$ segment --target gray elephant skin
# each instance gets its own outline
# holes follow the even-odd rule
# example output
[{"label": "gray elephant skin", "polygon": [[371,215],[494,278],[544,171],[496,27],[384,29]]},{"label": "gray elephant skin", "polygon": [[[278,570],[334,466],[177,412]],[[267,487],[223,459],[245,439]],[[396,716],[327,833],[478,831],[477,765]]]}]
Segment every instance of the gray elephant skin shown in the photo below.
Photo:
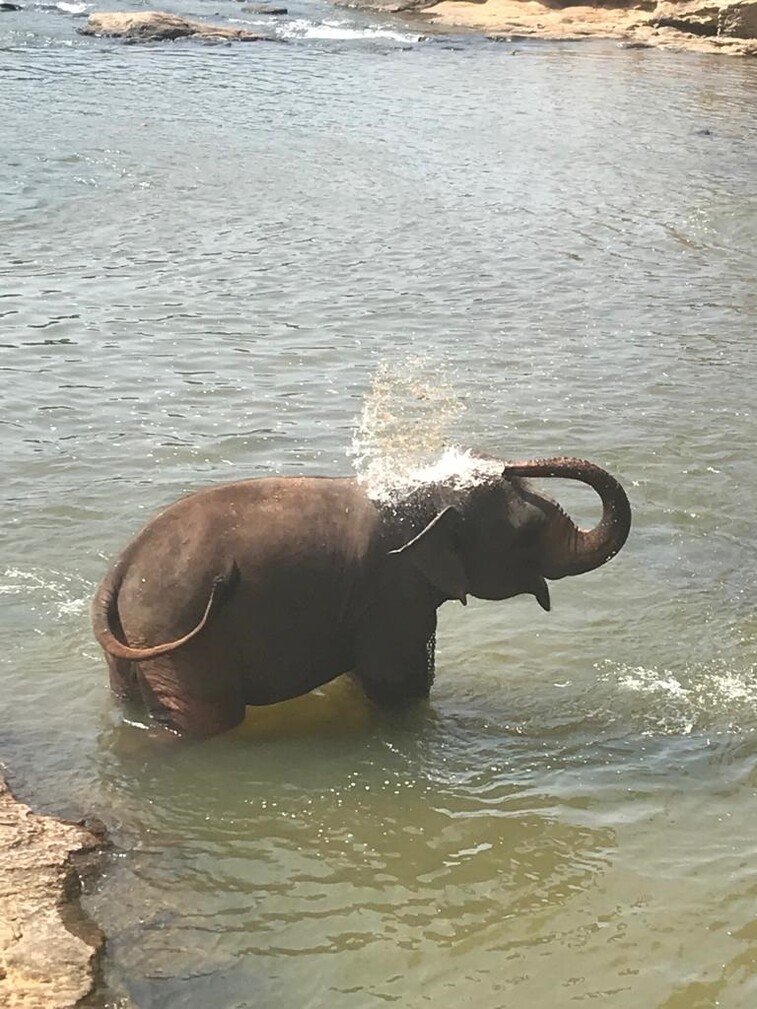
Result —
[{"label": "gray elephant skin", "polygon": [[[594,570],[615,555],[626,541],[632,517],[628,498],[619,483],[603,469],[585,460],[562,458],[503,464],[480,456],[475,480],[451,476],[414,485],[400,498],[385,502],[371,497],[358,478],[280,477],[250,479],[203,489],[171,505],[149,522],[116,559],[97,589],[92,608],[93,631],[107,659],[112,690],[124,701],[141,704],[158,723],[176,734],[200,737],[226,731],[243,720],[246,705],[268,705],[303,694],[352,670],[370,699],[380,704],[399,704],[428,696],[433,679],[437,609],[444,601],[472,596],[493,601],[531,593],[546,611],[551,607],[547,581]],[[602,499],[602,517],[594,529],[580,530],[554,500],[528,486],[527,477],[564,477],[588,483]]]}]

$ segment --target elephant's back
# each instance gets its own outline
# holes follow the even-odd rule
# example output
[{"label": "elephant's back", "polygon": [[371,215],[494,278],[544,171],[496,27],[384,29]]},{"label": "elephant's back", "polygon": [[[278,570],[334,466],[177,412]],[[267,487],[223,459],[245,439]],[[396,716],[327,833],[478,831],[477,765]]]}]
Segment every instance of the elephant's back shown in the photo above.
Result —
[{"label": "elephant's back", "polygon": [[196,492],[164,509],[135,536],[118,561],[122,571],[118,596],[118,614],[128,642],[135,646],[150,646],[184,633],[201,619],[211,593],[214,579],[236,566],[239,576],[230,610],[242,606],[268,612],[267,619],[283,620],[280,614],[283,604],[302,610],[313,597],[343,595],[347,583],[353,584],[370,544],[377,521],[375,511],[353,480],[322,478],[264,478],[219,485]]}]

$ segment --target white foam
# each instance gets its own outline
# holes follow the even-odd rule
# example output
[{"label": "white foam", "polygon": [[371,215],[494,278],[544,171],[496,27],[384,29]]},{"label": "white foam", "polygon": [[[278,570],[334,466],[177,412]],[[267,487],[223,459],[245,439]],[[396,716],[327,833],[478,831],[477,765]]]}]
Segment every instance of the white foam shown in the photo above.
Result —
[{"label": "white foam", "polygon": [[627,671],[618,677],[618,684],[621,688],[640,693],[665,695],[669,697],[680,699],[687,698],[689,693],[673,673],[667,671],[659,672],[655,670],[649,670],[642,667],[638,667]]},{"label": "white foam", "polygon": [[62,1],[55,4],[56,8],[67,13],[81,13],[85,11],[88,5],[85,3],[77,3],[65,2],[65,0],[60,0]]},{"label": "white foam", "polygon": [[372,39],[386,40],[407,43],[417,43],[424,36],[398,32],[375,27],[356,28],[347,21],[333,21],[313,22],[306,19],[293,19],[277,27],[277,33],[281,36],[287,38],[299,38],[333,40],[349,40]]}]

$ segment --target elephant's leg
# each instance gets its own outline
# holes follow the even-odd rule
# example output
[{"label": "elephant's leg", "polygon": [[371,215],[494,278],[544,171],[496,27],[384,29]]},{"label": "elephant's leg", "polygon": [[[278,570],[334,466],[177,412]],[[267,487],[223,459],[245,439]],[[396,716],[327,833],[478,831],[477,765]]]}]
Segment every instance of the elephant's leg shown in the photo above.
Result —
[{"label": "elephant's leg", "polygon": [[392,705],[428,697],[434,677],[435,613],[433,617],[410,626],[400,621],[389,626],[382,620],[369,624],[359,632],[356,644],[356,661],[355,674],[370,699],[382,705]]},{"label": "elephant's leg", "polygon": [[178,653],[140,664],[138,678],[143,700],[152,717],[166,728],[182,735],[200,738],[226,732],[244,720],[245,706],[241,692],[227,675],[217,675],[217,662],[198,665],[196,655],[183,656]]},{"label": "elephant's leg", "polygon": [[116,695],[120,701],[130,704],[137,704],[142,700],[134,663],[127,660],[117,659],[106,653],[106,660],[108,668],[110,689]]}]

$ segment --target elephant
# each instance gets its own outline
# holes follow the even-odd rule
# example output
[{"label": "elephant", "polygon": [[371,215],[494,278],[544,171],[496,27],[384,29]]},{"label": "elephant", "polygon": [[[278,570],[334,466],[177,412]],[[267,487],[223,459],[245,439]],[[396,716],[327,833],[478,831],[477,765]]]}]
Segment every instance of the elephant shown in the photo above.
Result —
[{"label": "elephant", "polygon": [[[632,511],[624,489],[607,471],[585,460],[561,457],[509,463],[467,452],[456,472],[428,475],[389,497],[377,495],[359,477],[259,477],[203,488],[167,507],[138,532],[105,574],[95,593],[91,612],[94,635],[105,653],[112,691],[124,702],[138,703],[158,725],[180,736],[205,737],[231,729],[244,719],[246,705],[269,705],[307,693],[346,672],[353,672],[370,700],[380,705],[396,705],[428,697],[433,680],[437,609],[447,600],[502,600],[525,593],[533,595],[545,611],[551,609],[547,581],[588,572],[612,558],[627,541]],[[580,530],[555,500],[529,486],[528,477],[560,477],[591,485],[602,501],[602,517],[594,529]]]}]

